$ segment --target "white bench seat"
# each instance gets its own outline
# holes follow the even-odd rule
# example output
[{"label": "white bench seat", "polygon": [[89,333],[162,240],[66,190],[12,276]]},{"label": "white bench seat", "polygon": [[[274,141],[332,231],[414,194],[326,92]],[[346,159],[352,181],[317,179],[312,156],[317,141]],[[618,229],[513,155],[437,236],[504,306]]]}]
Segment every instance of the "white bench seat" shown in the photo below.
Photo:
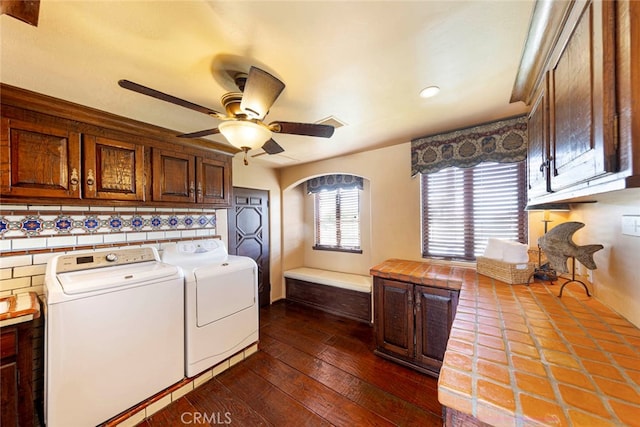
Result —
[{"label": "white bench seat", "polygon": [[284,272],[284,277],[296,279],[314,283],[362,292],[371,293],[372,287],[372,278],[369,276],[338,272],[306,267],[300,267],[294,269],[288,270]]}]

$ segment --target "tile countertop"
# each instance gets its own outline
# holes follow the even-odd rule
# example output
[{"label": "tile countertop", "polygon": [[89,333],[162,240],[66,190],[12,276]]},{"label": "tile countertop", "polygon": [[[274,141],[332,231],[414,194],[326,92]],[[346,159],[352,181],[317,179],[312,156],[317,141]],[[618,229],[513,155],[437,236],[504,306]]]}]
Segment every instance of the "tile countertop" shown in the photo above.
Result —
[{"label": "tile countertop", "polygon": [[566,287],[561,298],[557,296],[562,280],[552,286],[538,282],[531,285],[509,285],[471,271],[463,272],[456,268],[449,268],[450,279],[445,278],[447,267],[426,263],[390,260],[371,269],[371,274],[415,282],[432,280],[419,275],[421,271],[441,271],[434,285],[461,281],[459,302],[438,383],[438,396],[441,404],[472,416],[485,423],[498,426],[561,425],[640,426],[640,329],[595,299],[587,297],[581,286],[573,284]]},{"label": "tile countertop", "polygon": [[7,326],[33,320],[40,316],[40,307],[38,298],[36,292],[25,292],[0,298],[0,302],[8,302],[8,310],[6,311],[0,312],[0,327]]},{"label": "tile countertop", "polygon": [[475,280],[475,270],[468,268],[447,265],[416,261],[412,261],[397,259],[389,259],[375,266],[370,269],[370,275],[378,277],[444,288],[456,290],[460,290],[463,282]]}]

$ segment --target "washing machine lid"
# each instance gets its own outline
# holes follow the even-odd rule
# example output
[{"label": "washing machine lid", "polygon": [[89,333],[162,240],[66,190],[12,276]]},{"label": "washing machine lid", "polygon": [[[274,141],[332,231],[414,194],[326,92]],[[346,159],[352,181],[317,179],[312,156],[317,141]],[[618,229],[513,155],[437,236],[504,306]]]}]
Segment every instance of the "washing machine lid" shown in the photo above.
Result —
[{"label": "washing machine lid", "polygon": [[189,241],[185,241],[169,244],[164,247],[162,254],[162,261],[171,264],[179,266],[185,271],[185,274],[189,274],[197,268],[205,266],[222,264],[228,260],[228,253],[223,241],[219,239],[205,239],[207,240]]},{"label": "washing machine lid", "polygon": [[57,273],[57,278],[65,294],[73,295],[107,289],[111,289],[138,284],[144,284],[148,282],[155,282],[169,280],[181,277],[181,272],[178,267],[164,263],[155,261],[132,264],[61,273]]}]

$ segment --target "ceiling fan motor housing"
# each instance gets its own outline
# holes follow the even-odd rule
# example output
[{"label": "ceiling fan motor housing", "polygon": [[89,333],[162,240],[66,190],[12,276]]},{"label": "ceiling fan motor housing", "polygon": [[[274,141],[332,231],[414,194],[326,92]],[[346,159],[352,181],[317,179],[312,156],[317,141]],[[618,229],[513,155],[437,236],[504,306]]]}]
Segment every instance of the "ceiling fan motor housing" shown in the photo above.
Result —
[{"label": "ceiling fan motor housing", "polygon": [[248,73],[238,72],[234,77],[234,81],[236,85],[241,92],[244,92],[245,85],[248,77]]},{"label": "ceiling fan motor housing", "polygon": [[221,102],[224,107],[228,115],[234,117],[244,117],[247,115],[241,110],[240,106],[242,98],[242,93],[238,92],[230,92],[225,94],[221,98]]}]

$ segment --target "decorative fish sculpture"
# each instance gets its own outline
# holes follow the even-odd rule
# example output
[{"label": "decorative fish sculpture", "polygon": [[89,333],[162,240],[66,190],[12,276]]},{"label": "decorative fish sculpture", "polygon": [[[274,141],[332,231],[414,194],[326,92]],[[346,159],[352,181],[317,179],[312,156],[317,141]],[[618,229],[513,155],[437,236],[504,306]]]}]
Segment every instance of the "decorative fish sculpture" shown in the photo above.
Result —
[{"label": "decorative fish sculpture", "polygon": [[558,225],[538,239],[538,243],[540,247],[546,255],[552,268],[557,271],[563,273],[569,272],[567,265],[567,258],[573,257],[590,270],[596,269],[597,267],[593,258],[594,253],[604,248],[602,244],[595,244],[578,246],[572,241],[572,237],[575,232],[586,225],[580,222],[567,222]]}]

